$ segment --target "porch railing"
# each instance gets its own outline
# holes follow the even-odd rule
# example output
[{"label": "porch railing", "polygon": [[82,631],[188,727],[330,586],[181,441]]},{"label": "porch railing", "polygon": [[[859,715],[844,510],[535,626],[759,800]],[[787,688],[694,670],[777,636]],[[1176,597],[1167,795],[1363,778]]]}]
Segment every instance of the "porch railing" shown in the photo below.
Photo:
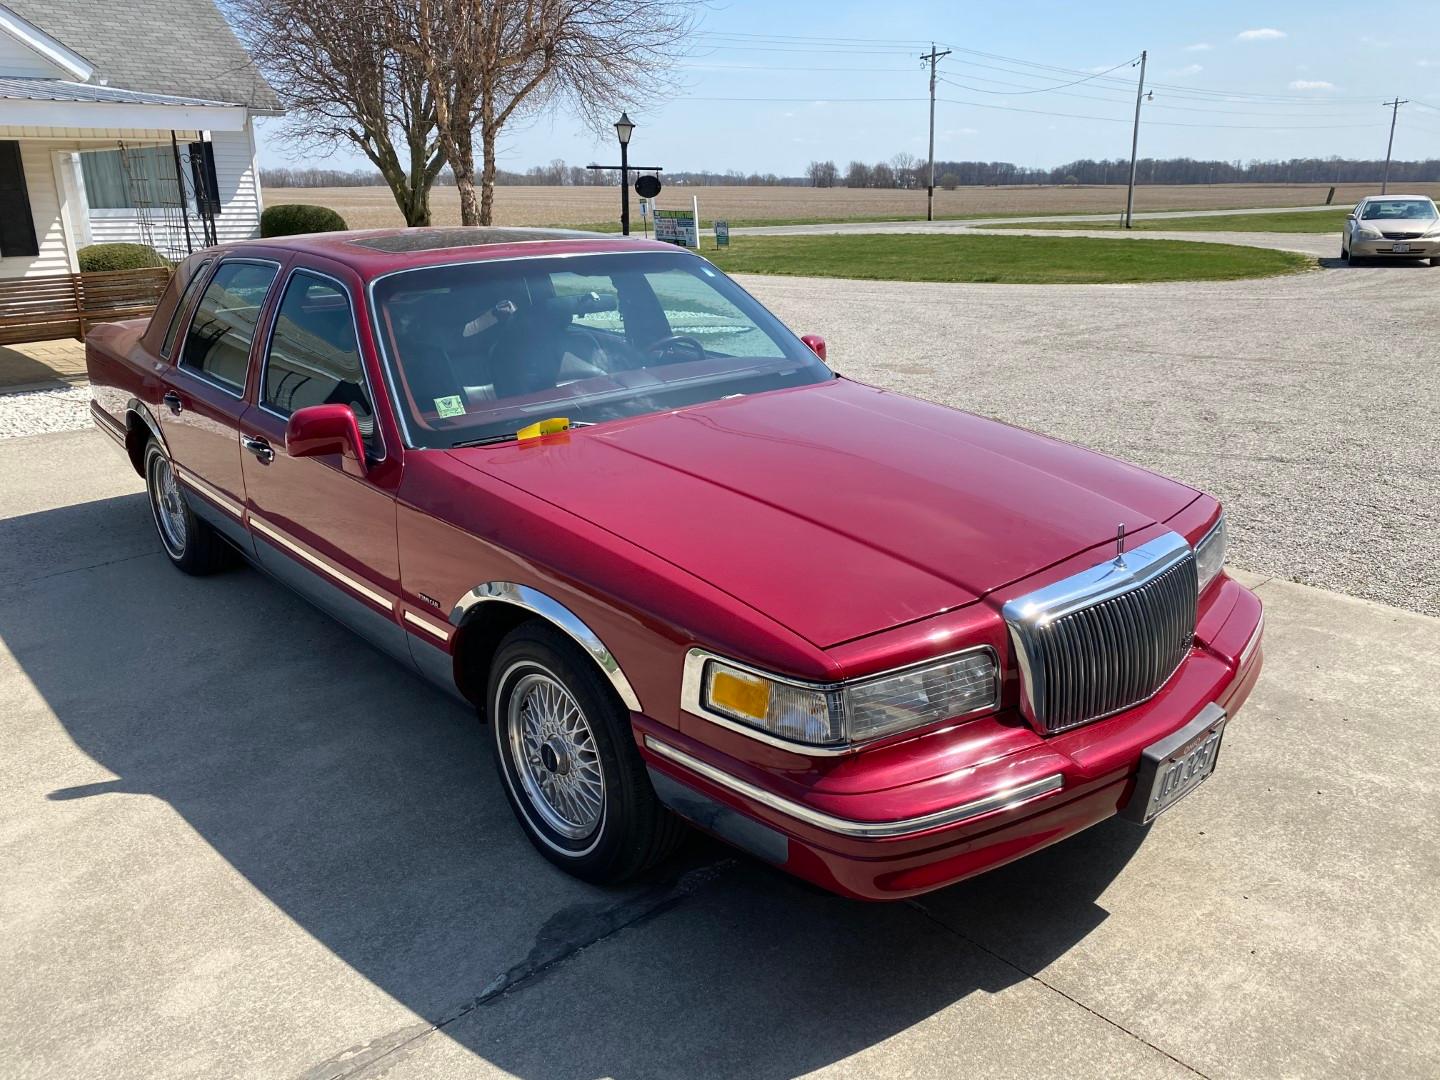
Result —
[{"label": "porch railing", "polygon": [[162,267],[115,271],[48,275],[0,281],[0,345],[69,338],[82,340],[93,324],[151,316],[170,279],[171,270]]}]

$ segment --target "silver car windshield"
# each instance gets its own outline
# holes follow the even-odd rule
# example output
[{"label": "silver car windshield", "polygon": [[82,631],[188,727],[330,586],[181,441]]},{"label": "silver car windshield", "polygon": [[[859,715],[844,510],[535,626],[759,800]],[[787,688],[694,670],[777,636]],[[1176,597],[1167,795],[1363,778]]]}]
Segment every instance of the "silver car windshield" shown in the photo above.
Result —
[{"label": "silver car windshield", "polygon": [[737,285],[704,259],[679,250],[607,253],[486,261],[419,268],[379,278],[372,287],[378,335],[397,407],[412,445],[437,449],[502,439],[539,420],[559,417],[586,424],[832,379],[834,375],[796,336]]},{"label": "silver car windshield", "polygon": [[1361,215],[1363,220],[1400,220],[1431,219],[1437,216],[1436,206],[1429,199],[1384,199],[1367,201]]}]

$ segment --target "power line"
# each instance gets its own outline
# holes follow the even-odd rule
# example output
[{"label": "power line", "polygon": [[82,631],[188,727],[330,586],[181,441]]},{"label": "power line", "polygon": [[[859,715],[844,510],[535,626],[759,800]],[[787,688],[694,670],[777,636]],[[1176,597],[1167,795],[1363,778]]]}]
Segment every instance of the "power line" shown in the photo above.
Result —
[{"label": "power line", "polygon": [[[1149,121],[1152,125],[1169,127],[1281,131],[1316,131],[1373,129],[1374,124],[1340,125],[1288,125],[1284,126],[1260,125],[1196,124],[1179,122]],[[954,99],[936,99],[948,103],[989,109],[1075,119],[1083,119],[1130,124],[1131,119],[1124,117],[1098,116],[1091,114],[1078,114]]]}]

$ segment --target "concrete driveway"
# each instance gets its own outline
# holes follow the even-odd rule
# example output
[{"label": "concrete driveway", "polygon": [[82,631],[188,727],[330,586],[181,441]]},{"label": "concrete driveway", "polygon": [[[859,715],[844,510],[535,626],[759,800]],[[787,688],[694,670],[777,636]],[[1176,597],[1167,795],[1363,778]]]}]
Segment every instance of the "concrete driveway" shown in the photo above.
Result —
[{"label": "concrete driveway", "polygon": [[1440,719],[1440,622],[1273,579],[1259,584],[1269,615],[1267,674],[1228,735],[1216,777],[1146,834],[1119,823],[1100,827],[1016,865],[910,904],[863,906],[819,893],[726,850],[697,840],[666,873],[624,890],[598,890],[565,878],[528,849],[498,790],[481,733],[471,717],[253,570],[188,580],[160,555],[137,479],[102,435],[77,432],[0,441],[0,730],[0,1059],[10,1077],[621,1077],[963,1076],[1078,1077],[1432,1076],[1440,1032],[1440,771],[1431,747]]}]

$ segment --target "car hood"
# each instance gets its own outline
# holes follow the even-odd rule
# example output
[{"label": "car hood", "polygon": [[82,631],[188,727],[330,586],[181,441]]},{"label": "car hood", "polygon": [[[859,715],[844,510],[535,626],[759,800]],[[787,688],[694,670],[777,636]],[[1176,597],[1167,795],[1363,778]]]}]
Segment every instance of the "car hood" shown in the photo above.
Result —
[{"label": "car hood", "polygon": [[1114,537],[1119,523],[1130,533],[1174,515],[1197,497],[1194,490],[1136,467],[1008,425],[838,378],[823,384],[724,401],[523,443],[450,452],[465,463],[568,511],[695,575],[823,648],[951,609]]}]

